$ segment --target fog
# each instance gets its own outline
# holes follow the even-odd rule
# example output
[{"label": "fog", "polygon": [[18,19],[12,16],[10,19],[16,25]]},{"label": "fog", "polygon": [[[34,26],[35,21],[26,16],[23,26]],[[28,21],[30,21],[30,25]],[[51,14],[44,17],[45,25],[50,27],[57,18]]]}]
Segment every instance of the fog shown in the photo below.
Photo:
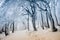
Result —
[{"label": "fog", "polygon": [[[30,7],[28,2],[24,0],[23,1],[21,0],[0,0],[0,26],[1,24],[0,28],[1,27],[6,23],[9,21],[10,22],[14,20],[16,24],[15,26],[19,29],[17,30],[21,29],[25,29],[25,26],[26,28],[28,24],[27,23],[27,15],[24,16],[22,15],[27,13],[22,7],[22,5],[26,5],[23,7]],[[60,14],[59,16],[60,12],[60,1],[58,0],[59,1],[55,1],[57,2],[56,7],[56,14],[58,21],[59,25],[60,24],[60,20],[59,22],[60,18]],[[39,13],[35,15],[37,15],[36,23],[36,27],[41,26],[41,16],[39,15],[41,15],[39,11],[36,12]],[[29,25],[31,29],[32,26],[31,17],[28,18],[30,18],[29,21]],[[53,7],[52,7],[51,8],[53,17],[56,23],[56,21],[54,16],[54,12],[52,11],[54,11]],[[45,13],[43,13],[43,20],[45,20],[44,22],[46,22],[46,18]],[[50,6],[52,5],[53,6],[53,4],[51,4],[52,3],[54,2],[51,0],[51,1],[49,0],[47,1],[49,2],[50,1]],[[40,10],[38,8],[35,10]],[[39,22],[39,26],[38,24]],[[39,2],[38,1],[38,3],[39,3]],[[44,8],[44,7],[43,6],[43,8]],[[31,10],[31,9],[30,8],[30,10]],[[23,23],[24,23],[24,24],[23,25]]]}]

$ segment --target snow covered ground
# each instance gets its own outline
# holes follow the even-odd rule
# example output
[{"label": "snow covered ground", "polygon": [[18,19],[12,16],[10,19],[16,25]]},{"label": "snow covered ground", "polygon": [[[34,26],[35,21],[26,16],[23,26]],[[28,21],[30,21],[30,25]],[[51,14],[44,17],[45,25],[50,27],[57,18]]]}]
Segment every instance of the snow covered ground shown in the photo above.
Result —
[{"label": "snow covered ground", "polygon": [[[29,31],[23,30],[25,31],[15,31],[15,33],[10,33],[10,35],[6,36],[0,37],[1,39],[0,40],[60,40],[60,32],[54,32],[42,31]],[[1,33],[0,36],[2,36]]]}]

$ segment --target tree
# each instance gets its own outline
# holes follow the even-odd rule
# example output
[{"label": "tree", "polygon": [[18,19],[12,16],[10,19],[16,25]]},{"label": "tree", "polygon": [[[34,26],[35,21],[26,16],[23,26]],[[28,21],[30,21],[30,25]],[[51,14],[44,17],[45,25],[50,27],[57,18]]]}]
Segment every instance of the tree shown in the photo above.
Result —
[{"label": "tree", "polygon": [[33,0],[31,0],[30,3],[32,14],[32,22],[34,30],[35,31],[37,31],[35,22],[36,20],[36,12],[35,3],[34,5],[35,1]]},{"label": "tree", "polygon": [[54,14],[56,21],[56,23],[59,27],[60,25],[59,23],[58,25],[58,20],[56,14],[56,10],[57,2],[54,1],[56,0],[53,0],[53,3],[54,7],[53,5],[54,10]]},{"label": "tree", "polygon": [[[49,24],[48,17],[47,17],[48,15],[47,15],[47,7],[42,3],[40,4],[41,7],[39,7],[39,5],[37,4],[39,8],[43,9],[41,7],[42,7],[42,4],[46,8],[45,10],[46,11],[46,21],[47,21],[47,24],[44,24],[44,22],[43,22],[44,20],[43,20],[42,10],[39,11],[41,12],[42,28],[44,29],[44,25],[45,25],[46,28],[50,28]],[[44,10],[44,9],[43,10]]]},{"label": "tree", "polygon": [[14,20],[12,24],[13,25],[12,28],[12,33],[14,33]]},{"label": "tree", "polygon": [[36,24],[35,25],[36,17],[36,11],[34,2],[36,1],[33,0],[28,0],[28,1],[30,4],[31,9],[32,13],[30,12],[28,8],[26,8],[28,9],[24,8],[29,16],[32,18],[32,22],[34,30],[35,31],[37,31]]},{"label": "tree", "polygon": [[40,10],[41,14],[42,26],[40,26],[44,29],[43,17],[42,12],[43,11],[41,11]]},{"label": "tree", "polygon": [[44,3],[46,4],[44,5],[48,8],[46,9],[42,9],[44,8],[39,7],[40,6],[36,3],[38,7],[43,11],[46,11],[47,12],[47,16],[51,23],[53,33],[54,32],[58,30],[56,29],[54,20],[52,16],[50,7],[48,2],[45,0],[41,1],[43,0],[39,0]]},{"label": "tree", "polygon": [[8,29],[9,31],[8,25],[10,24],[5,24],[5,36],[9,35]]},{"label": "tree", "polygon": [[[25,9],[28,15],[29,14],[31,16],[32,20],[33,27],[36,32],[36,29],[37,31],[35,22],[36,20],[36,6],[43,11],[45,11],[46,12],[47,24],[48,25],[47,28],[50,28],[49,24],[49,20],[50,21],[52,28],[53,33],[54,32],[58,30],[57,29],[55,26],[55,23],[51,13],[50,5],[48,4],[51,2],[46,2],[49,0],[29,0],[27,1],[31,4],[30,5],[31,8],[32,14],[28,8],[26,9],[25,7]],[[45,7],[45,9],[39,6],[39,3],[38,5],[37,1],[41,1]],[[42,20],[42,22],[43,22],[43,21]]]},{"label": "tree", "polygon": [[47,7],[47,10],[48,14],[47,12],[48,16],[47,17],[49,18],[51,23],[52,29],[53,32],[57,31],[57,28],[55,27],[55,23],[51,13],[51,10],[49,4],[45,2]]}]

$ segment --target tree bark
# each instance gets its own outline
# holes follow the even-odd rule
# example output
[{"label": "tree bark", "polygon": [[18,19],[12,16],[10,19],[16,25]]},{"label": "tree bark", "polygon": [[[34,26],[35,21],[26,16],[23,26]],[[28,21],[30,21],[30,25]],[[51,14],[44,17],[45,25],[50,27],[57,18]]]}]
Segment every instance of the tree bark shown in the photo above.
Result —
[{"label": "tree bark", "polygon": [[5,36],[9,35],[8,30],[7,24],[5,24]]},{"label": "tree bark", "polygon": [[13,21],[13,26],[12,33],[14,33],[14,23]]},{"label": "tree bark", "polygon": [[35,22],[35,19],[36,18],[32,17],[32,22],[34,30],[34,31],[38,31],[37,30]]}]

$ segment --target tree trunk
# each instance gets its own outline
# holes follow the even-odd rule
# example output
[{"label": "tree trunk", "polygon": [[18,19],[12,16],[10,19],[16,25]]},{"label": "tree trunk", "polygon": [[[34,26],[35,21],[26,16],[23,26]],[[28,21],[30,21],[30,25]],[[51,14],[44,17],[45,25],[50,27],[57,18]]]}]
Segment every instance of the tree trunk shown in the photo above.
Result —
[{"label": "tree trunk", "polygon": [[60,25],[59,23],[58,25],[58,20],[56,14],[56,9],[55,0],[54,0],[53,4],[54,3],[53,9],[54,7],[54,14],[56,21],[56,23],[59,27]]},{"label": "tree trunk", "polygon": [[48,19],[48,15],[46,11],[46,16],[47,24],[46,28],[50,28]]},{"label": "tree trunk", "polygon": [[42,12],[41,10],[41,16],[42,26],[41,25],[42,29],[44,29],[43,21],[43,17]]},{"label": "tree trunk", "polygon": [[33,0],[31,0],[30,3],[31,8],[32,12],[32,22],[34,30],[35,31],[37,31],[36,24],[35,25],[36,17],[36,12],[35,3],[34,5],[35,1]]},{"label": "tree trunk", "polygon": [[27,19],[28,23],[28,32],[29,30],[29,12],[28,15],[28,21]]},{"label": "tree trunk", "polygon": [[57,28],[55,27],[54,18],[53,20],[51,13],[49,17],[49,18],[51,22],[52,27],[52,31],[55,32],[57,31]]},{"label": "tree trunk", "polygon": [[52,31],[55,32],[57,31],[57,28],[55,26],[54,20],[52,16],[51,11],[49,4],[47,4],[47,10],[48,8],[47,12],[47,16],[50,20],[52,27]]},{"label": "tree trunk", "polygon": [[5,36],[9,35],[8,30],[7,24],[5,24]]},{"label": "tree trunk", "polygon": [[32,22],[34,30],[34,31],[38,31],[37,30],[35,22],[35,18],[32,17]]},{"label": "tree trunk", "polygon": [[13,26],[12,33],[14,33],[14,23],[13,21]]}]

